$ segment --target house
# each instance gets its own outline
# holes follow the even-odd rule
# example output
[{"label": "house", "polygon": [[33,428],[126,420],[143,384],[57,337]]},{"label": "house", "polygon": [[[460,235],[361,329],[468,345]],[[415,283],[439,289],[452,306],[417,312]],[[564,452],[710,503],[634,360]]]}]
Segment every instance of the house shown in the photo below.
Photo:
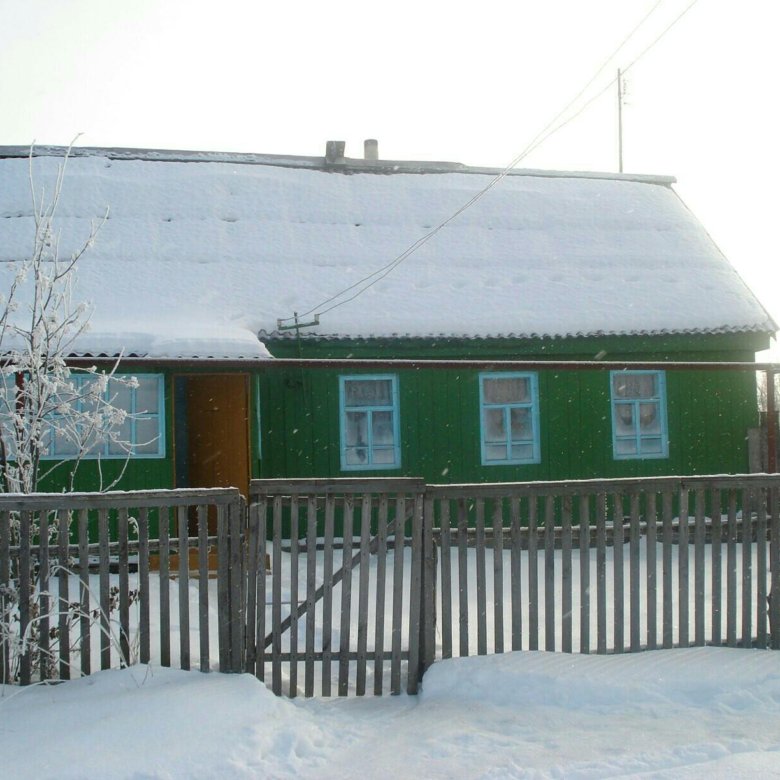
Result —
[{"label": "house", "polygon": [[[385,161],[367,144],[368,159],[344,158],[342,145],[330,142],[325,158],[126,149],[74,149],[68,161],[58,216],[62,252],[78,244],[109,209],[94,246],[80,261],[74,295],[92,306],[91,328],[73,348],[72,360],[109,362],[121,356],[120,371],[140,376],[131,402],[144,425],[121,485],[130,488],[235,484],[245,490],[249,476],[415,475],[431,481],[494,481],[747,471],[746,431],[758,421],[753,372],[527,368],[488,370],[459,366],[367,369],[357,364],[300,362],[375,359],[611,361],[753,361],[777,327],[673,189],[671,177],[526,170],[500,171],[448,163]],[[0,147],[0,264],[7,269],[28,250],[32,232],[27,148]],[[35,186],[50,186],[65,150],[38,146],[31,161]],[[95,487],[98,471],[108,478],[126,464],[96,447],[94,462],[82,466],[81,487]]]}]

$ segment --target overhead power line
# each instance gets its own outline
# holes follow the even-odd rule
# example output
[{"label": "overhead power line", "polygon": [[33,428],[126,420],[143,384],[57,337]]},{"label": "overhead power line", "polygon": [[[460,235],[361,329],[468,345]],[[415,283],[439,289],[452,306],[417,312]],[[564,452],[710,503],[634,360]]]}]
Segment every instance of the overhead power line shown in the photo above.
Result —
[{"label": "overhead power line", "polygon": [[[306,311],[280,320],[280,322],[298,322],[300,318],[315,314],[317,318],[355,299],[379,282],[458,217],[481,199],[500,182],[527,156],[580,115],[615,83],[616,78],[612,78],[606,85],[563,121],[558,122],[587,91],[619,53],[660,6],[663,0],[657,0],[654,4],[599,67],[595,73],[570,101],[537,133],[520,153],[498,174],[486,185],[454,212],[418,239],[388,263],[320,302]],[[699,0],[692,0],[680,14],[644,49],[621,71],[623,75],[640,60],[688,13]],[[353,293],[345,298],[348,293]]]}]

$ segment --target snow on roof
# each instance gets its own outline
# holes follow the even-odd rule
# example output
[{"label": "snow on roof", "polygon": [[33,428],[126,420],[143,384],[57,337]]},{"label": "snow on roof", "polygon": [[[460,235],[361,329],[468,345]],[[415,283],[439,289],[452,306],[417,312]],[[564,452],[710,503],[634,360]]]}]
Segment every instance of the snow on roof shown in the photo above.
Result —
[{"label": "snow on roof", "polygon": [[[87,237],[90,223],[110,211],[93,247],[80,261],[75,294],[94,305],[91,328],[78,347],[85,354],[110,354],[114,352],[161,357],[267,357],[257,333],[275,334],[278,319],[305,312],[387,264],[491,182],[496,172],[451,164],[351,161],[329,166],[320,158],[127,150],[80,149],[69,159],[57,218],[64,255]],[[513,337],[714,332],[773,332],[777,326],[673,190],[671,178],[514,170],[484,197],[363,294],[322,315],[319,327],[306,329],[307,335],[353,337],[410,336]],[[34,228],[25,148],[0,148],[0,263],[29,255]],[[38,149],[32,165],[35,184],[50,191],[62,149]]]}]

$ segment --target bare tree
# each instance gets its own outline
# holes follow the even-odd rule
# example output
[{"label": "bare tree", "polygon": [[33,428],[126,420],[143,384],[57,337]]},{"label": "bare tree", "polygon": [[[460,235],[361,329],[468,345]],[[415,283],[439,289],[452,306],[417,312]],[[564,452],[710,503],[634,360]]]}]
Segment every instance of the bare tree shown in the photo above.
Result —
[{"label": "bare tree", "polygon": [[[109,441],[113,452],[131,453],[132,445],[122,437],[127,411],[114,405],[116,393],[123,385],[137,386],[135,378],[116,375],[117,362],[107,373],[93,367],[75,369],[66,363],[78,340],[89,328],[90,310],[86,303],[73,301],[73,283],[78,262],[91,247],[108,215],[92,225],[78,248],[63,259],[60,255],[60,237],[54,220],[61,197],[70,147],[59,166],[52,193],[37,192],[33,172],[33,148],[29,160],[29,179],[34,225],[31,255],[8,265],[10,284],[0,296],[0,485],[2,492],[35,493],[42,481],[56,469],[67,468],[70,490],[82,458]],[[53,453],[64,456],[49,460]]]}]

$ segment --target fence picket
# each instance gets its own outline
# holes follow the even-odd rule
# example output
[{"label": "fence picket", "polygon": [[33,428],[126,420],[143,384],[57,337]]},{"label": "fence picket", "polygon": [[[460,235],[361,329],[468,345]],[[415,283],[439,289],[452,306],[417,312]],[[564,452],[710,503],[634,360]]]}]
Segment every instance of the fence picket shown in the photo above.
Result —
[{"label": "fence picket", "polygon": [[393,548],[393,577],[392,581],[393,589],[391,643],[391,693],[396,695],[401,693],[401,669],[403,597],[403,580],[404,558],[406,498],[400,494],[396,500]]},{"label": "fence picket", "polygon": [[267,516],[268,508],[266,499],[262,497],[257,501],[256,520],[257,525],[258,567],[256,581],[252,584],[257,590],[257,603],[255,635],[256,639],[256,659],[255,674],[258,680],[265,681],[266,645],[266,624],[267,610],[266,606],[268,563],[267,540]]},{"label": "fence picket", "polygon": [[640,649],[640,633],[641,623],[640,600],[640,496],[637,491],[632,491],[630,495],[629,559],[630,595],[629,601],[630,609],[630,648],[633,653]]},{"label": "fence picket", "polygon": [[47,680],[50,676],[50,669],[54,666],[50,651],[50,602],[49,589],[50,567],[49,542],[49,514],[47,510],[42,510],[38,517],[39,561],[39,603],[38,607],[39,623],[39,674],[41,680]]},{"label": "fence picket", "polygon": [[374,649],[375,653],[374,664],[374,695],[382,695],[383,691],[385,630],[385,604],[388,524],[388,499],[386,495],[382,494],[379,499],[377,537],[376,596],[376,605],[375,609],[376,617]]},{"label": "fence picket", "polygon": [[109,578],[109,521],[107,509],[101,507],[98,511],[99,545],[99,598],[100,620],[100,646],[101,670],[111,669],[110,583]]},{"label": "fence picket", "polygon": [[[160,590],[159,595],[160,617],[160,648],[161,666],[171,667],[170,643],[171,624],[170,619],[170,543],[169,539],[170,529],[169,509],[162,506],[159,510],[158,525],[159,547],[159,568]],[[220,608],[220,631],[226,634],[228,630],[226,589],[228,564],[226,558],[226,544],[221,545],[226,560],[220,562],[220,575],[219,582],[221,591]],[[224,671],[228,668],[228,660],[226,654],[227,640],[224,644],[220,641],[220,669]],[[224,534],[224,523],[219,523],[223,528]]]},{"label": "fence picket", "polygon": [[554,521],[555,497],[551,495],[546,495],[544,503],[545,508],[544,525],[544,583],[545,605],[545,649],[550,652],[555,650],[556,601],[555,592],[555,526]]},{"label": "fence picket", "polygon": [[[198,617],[199,643],[199,667],[201,672],[208,672],[210,668],[209,627],[209,589],[208,585],[209,571],[208,522],[208,512],[206,506],[199,504],[196,509],[196,515],[198,546]],[[250,588],[252,599],[251,619],[246,620],[248,625],[254,627],[255,622],[256,598],[256,588]],[[256,638],[253,633],[253,645],[251,654],[252,666],[247,671],[254,673],[255,649]],[[256,551],[256,541],[250,533],[249,538],[249,547],[250,551]],[[249,604],[247,613],[249,616]]]},{"label": "fence picket", "polygon": [[290,590],[290,610],[289,647],[290,657],[289,676],[289,696],[294,699],[297,695],[298,659],[298,614],[297,607],[299,600],[298,591],[299,545],[299,522],[300,508],[298,496],[291,496],[290,501],[290,554],[289,558],[290,566],[289,586]]},{"label": "fence picket", "polygon": [[728,495],[727,556],[727,612],[726,631],[727,645],[734,648],[737,643],[737,556],[736,552],[737,534],[736,501],[736,490],[731,488]]},{"label": "fence picket", "polygon": [[663,580],[663,626],[662,631],[664,648],[671,648],[673,644],[673,604],[672,581],[672,519],[673,507],[671,489],[666,489],[662,495],[663,546],[662,550],[663,566],[662,574]]},{"label": "fence picket", "polygon": [[780,490],[774,486],[769,491],[771,527],[770,560],[771,586],[769,598],[769,619],[771,635],[771,647],[775,650],[780,650]]},{"label": "fence picket", "polygon": [[742,598],[740,609],[742,614],[741,643],[743,647],[750,647],[752,643],[752,575],[753,533],[752,510],[755,498],[752,492],[743,491],[743,502],[741,530],[742,534]]},{"label": "fence picket", "polygon": [[150,562],[149,535],[149,511],[147,507],[143,507],[139,509],[138,525],[139,547],[139,656],[141,664],[149,664],[151,656],[150,603],[149,566]]},{"label": "fence picket", "polygon": [[[31,528],[32,520],[30,511],[21,511],[19,517],[19,542],[20,554],[19,577],[19,636],[26,637],[31,618],[32,581],[31,572],[32,557],[31,552],[32,541],[31,534]],[[19,669],[20,684],[25,685],[30,684],[32,670],[31,657],[32,653],[31,647],[28,643],[23,654],[20,650]]]},{"label": "fence picket", "polygon": [[494,653],[504,653],[504,622],[503,618],[504,608],[504,596],[503,581],[504,577],[503,564],[503,499],[496,497],[493,501],[493,520],[492,524],[493,538],[493,587],[494,637]]},{"label": "fence picket", "polygon": [[758,489],[757,494],[756,556],[757,562],[756,578],[757,582],[756,609],[756,646],[763,649],[767,647],[767,620],[768,616],[767,603],[767,547],[766,543],[767,531],[767,504],[768,494],[762,489]]},{"label": "fence picket", "polygon": [[520,499],[512,495],[510,501],[511,533],[511,599],[512,621],[512,651],[522,650],[522,564],[522,543],[520,519]]},{"label": "fence picket", "polygon": [[612,495],[613,511],[613,520],[612,524],[613,536],[613,604],[614,614],[613,637],[614,652],[621,653],[625,650],[624,635],[624,540],[622,496],[619,492]]},{"label": "fence picket", "polygon": [[307,499],[306,518],[306,601],[305,642],[304,693],[305,697],[312,697],[314,692],[315,618],[316,603],[315,596],[317,587],[316,578],[317,550],[317,499],[310,495]]},{"label": "fence picket", "polygon": [[689,491],[683,487],[679,493],[678,550],[678,599],[679,647],[689,647],[689,532]]},{"label": "fence picket", "polygon": [[272,575],[272,646],[271,655],[272,677],[272,690],[276,695],[280,695],[282,690],[282,660],[281,607],[283,598],[282,591],[282,572],[283,568],[281,550],[282,526],[282,499],[280,495],[273,498],[272,512],[273,534],[271,571]]},{"label": "fence picket", "polygon": [[90,613],[89,565],[88,528],[89,517],[87,509],[81,509],[78,513],[79,567],[79,650],[81,662],[81,673],[85,676],[91,673]]},{"label": "fence picket", "polygon": [[588,495],[581,495],[579,505],[579,556],[580,578],[580,653],[590,653],[590,569],[590,503]]},{"label": "fence picket", "polygon": [[467,539],[468,525],[466,499],[458,499],[458,567],[459,589],[459,656],[463,657],[469,654],[468,617],[468,574],[467,551]]},{"label": "fence picket", "polygon": [[529,649],[533,651],[538,650],[539,636],[539,590],[538,573],[537,500],[535,494],[528,497],[528,576],[529,582],[528,587],[529,609]]},{"label": "fence picket", "polygon": [[120,654],[120,665],[124,667],[131,663],[130,652],[130,627],[129,570],[129,523],[127,506],[119,509],[117,534],[118,538],[119,606]]},{"label": "fence picket", "polygon": [[572,573],[572,497],[566,494],[562,500],[562,538],[561,542],[562,554],[562,651],[569,653],[573,651],[572,628],[572,610],[573,596]]},{"label": "fence picket", "polygon": [[11,565],[10,544],[11,540],[10,513],[6,511],[0,511],[0,620],[2,624],[0,628],[0,682],[5,684],[10,682],[11,670],[11,638],[10,631],[11,613],[11,606],[8,600],[11,587]]},{"label": "fence picket", "polygon": [[712,628],[711,643],[717,647],[722,641],[722,561],[721,550],[722,528],[721,499],[720,491],[715,487],[711,492],[711,507],[712,523],[710,548],[712,585],[711,586],[711,623]]},{"label": "fence picket", "polygon": [[646,494],[646,602],[647,624],[647,649],[653,649],[657,647],[657,520],[657,512],[656,493],[651,492]]},{"label": "fence picket", "polygon": [[342,564],[343,578],[341,582],[340,629],[339,661],[338,696],[346,696],[348,692],[349,674],[349,661],[351,618],[352,568],[352,555],[354,508],[352,496],[348,496],[344,498],[342,519],[343,527]]},{"label": "fence picket", "polygon": [[696,646],[703,646],[705,642],[705,571],[705,497],[704,490],[700,488],[695,491],[695,516],[694,549],[695,626],[694,639]]},{"label": "fence picket", "polygon": [[327,495],[325,499],[325,516],[323,558],[323,622],[322,645],[322,696],[331,696],[332,629],[333,589],[333,559],[335,496]]},{"label": "fence picket", "polygon": [[366,685],[369,587],[369,554],[371,511],[371,495],[366,493],[361,498],[359,580],[357,653],[356,688],[356,694],[360,696],[365,695]]},{"label": "fence picket", "polygon": [[486,555],[485,532],[484,499],[476,499],[476,547],[475,551],[476,565],[477,603],[477,655],[485,655],[487,651],[487,623],[486,584]]},{"label": "fence picket", "polygon": [[[71,569],[69,552],[70,546],[70,512],[66,510],[58,510],[53,521],[57,528],[58,544],[58,596],[57,605],[59,640],[59,679],[64,680],[70,679],[70,604],[69,585]],[[0,584],[4,581],[0,572]],[[0,523],[4,522],[0,515]]]},{"label": "fence picket", "polygon": [[598,492],[596,499],[596,569],[597,591],[597,653],[602,654],[607,652],[607,624],[606,605],[607,601],[606,584],[606,493]]},{"label": "fence picket", "polygon": [[441,629],[442,658],[447,659],[452,657],[452,575],[450,503],[448,499],[442,499],[439,504],[440,518],[441,578],[441,610],[442,616]]}]

